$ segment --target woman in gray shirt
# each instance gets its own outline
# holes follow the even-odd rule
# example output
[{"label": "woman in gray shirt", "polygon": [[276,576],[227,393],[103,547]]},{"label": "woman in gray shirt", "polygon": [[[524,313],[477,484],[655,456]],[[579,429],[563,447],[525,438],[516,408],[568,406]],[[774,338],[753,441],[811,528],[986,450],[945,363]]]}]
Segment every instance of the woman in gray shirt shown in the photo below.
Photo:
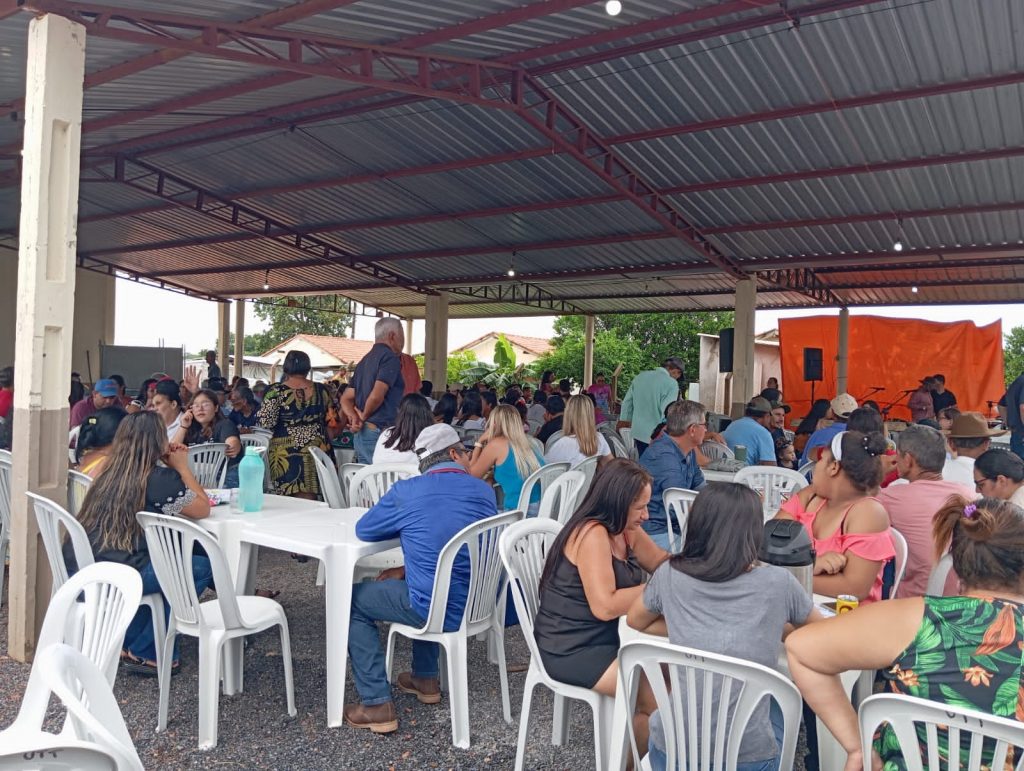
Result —
[{"label": "woman in gray shirt", "polygon": [[[763,533],[763,512],[760,498],[749,488],[741,484],[712,482],[703,489],[691,507],[683,551],[656,569],[642,596],[631,607],[627,620],[632,627],[644,630],[664,615],[670,643],[747,660],[775,669],[786,623],[799,625],[822,618],[804,589],[785,568],[757,564]],[[751,716],[742,739],[737,771],[777,771],[782,734],[782,722],[776,706],[762,701]],[[660,717],[655,713],[650,722],[649,760],[654,771],[666,769],[665,740]],[[718,715],[719,706],[716,693],[710,715]],[[700,694],[696,697],[699,711],[702,703]]]}]

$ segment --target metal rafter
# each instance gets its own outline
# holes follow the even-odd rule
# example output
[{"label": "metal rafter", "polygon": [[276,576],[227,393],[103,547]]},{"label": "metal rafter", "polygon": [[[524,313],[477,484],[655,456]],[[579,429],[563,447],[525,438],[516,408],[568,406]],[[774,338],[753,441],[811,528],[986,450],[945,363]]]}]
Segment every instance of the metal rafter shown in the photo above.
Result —
[{"label": "metal rafter", "polygon": [[845,303],[832,293],[831,289],[821,281],[813,271],[807,268],[797,269],[773,270],[758,272],[758,279],[784,290],[799,292],[813,299],[823,305],[842,307]]}]

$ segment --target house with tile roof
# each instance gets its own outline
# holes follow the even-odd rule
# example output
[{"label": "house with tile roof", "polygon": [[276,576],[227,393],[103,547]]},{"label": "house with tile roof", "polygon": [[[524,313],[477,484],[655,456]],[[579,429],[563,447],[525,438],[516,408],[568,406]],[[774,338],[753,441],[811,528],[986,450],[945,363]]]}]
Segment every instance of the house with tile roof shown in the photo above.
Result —
[{"label": "house with tile roof", "polygon": [[309,334],[298,334],[264,353],[262,358],[273,359],[276,365],[282,364],[287,353],[292,350],[302,350],[309,355],[313,371],[324,373],[329,372],[333,373],[343,370],[351,371],[360,360],[374,345],[373,341]]},{"label": "house with tile roof", "polygon": [[517,364],[529,364],[536,360],[553,349],[550,340],[546,339],[513,334],[496,331],[492,331],[472,341],[449,352],[456,353],[467,351],[473,353],[477,361],[484,362],[493,362],[495,347],[499,335],[504,335],[515,351]]}]

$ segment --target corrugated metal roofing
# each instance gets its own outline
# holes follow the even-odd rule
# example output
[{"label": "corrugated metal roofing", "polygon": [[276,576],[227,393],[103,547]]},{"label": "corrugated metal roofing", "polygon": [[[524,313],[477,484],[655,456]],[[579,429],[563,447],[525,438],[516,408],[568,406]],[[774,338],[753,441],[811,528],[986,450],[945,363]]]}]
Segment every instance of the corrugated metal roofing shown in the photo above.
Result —
[{"label": "corrugated metal roofing", "polygon": [[[626,0],[621,16],[608,18],[599,2],[578,3],[552,14],[543,3],[511,0],[354,0],[283,26],[290,31],[360,42],[425,48],[439,55],[517,61],[652,185],[722,253],[746,270],[802,264],[848,304],[1024,301],[1024,210],[1024,42],[1024,5],[1017,0],[935,0],[898,4],[888,0],[832,0],[838,12],[805,13],[828,2],[789,2],[789,14],[801,22],[747,23],[778,14],[777,6],[749,7],[710,0]],[[329,77],[312,77],[191,53],[86,90],[86,172],[115,148],[304,233],[310,231],[362,261],[377,259],[411,285],[453,289],[452,316],[550,313],[502,298],[488,301],[460,294],[460,280],[472,288],[508,286],[510,262],[521,278],[585,312],[630,312],[732,307],[734,281],[646,211],[509,109],[400,95]],[[271,286],[296,292],[332,289],[410,317],[421,315],[424,294],[341,264],[312,261],[296,248],[268,239],[233,240],[233,225],[113,182],[82,182],[78,247],[119,268],[169,279],[209,295],[261,294],[267,264],[273,267]],[[23,96],[27,13],[0,21],[0,106]],[[17,188],[10,185],[22,123],[0,122],[0,244],[10,245],[17,222]],[[272,0],[181,1],[173,13],[236,24],[286,10]],[[884,257],[897,236],[929,266],[970,248],[992,256],[981,269],[902,269]],[[94,74],[155,49],[89,35],[86,71]],[[761,282],[761,307],[800,307],[818,302],[805,294]],[[888,93],[959,83],[948,93],[892,100]],[[113,5],[131,11],[167,11],[157,0],[122,0]],[[937,157],[948,160],[881,172],[873,164]],[[984,151],[987,158],[958,163],[955,156]],[[790,117],[769,112],[823,105]],[[189,240],[158,250],[115,251]],[[978,87],[971,82],[994,76],[1004,84]],[[828,105],[856,98],[860,102],[839,111]],[[801,172],[809,178],[781,181],[772,177]],[[687,13],[687,23],[663,21]],[[506,209],[480,217],[472,211]]]}]

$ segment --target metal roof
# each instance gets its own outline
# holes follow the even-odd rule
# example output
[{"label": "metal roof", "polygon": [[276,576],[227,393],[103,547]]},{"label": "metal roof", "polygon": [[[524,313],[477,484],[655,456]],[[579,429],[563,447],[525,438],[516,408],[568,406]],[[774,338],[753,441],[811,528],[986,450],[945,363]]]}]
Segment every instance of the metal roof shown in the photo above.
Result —
[{"label": "metal roof", "polygon": [[1024,5],[1017,0],[624,0],[622,14],[609,18],[598,0],[300,0],[285,6],[271,0],[166,3],[134,0],[94,5],[63,0],[0,3],[0,260],[16,255],[18,169],[28,21],[32,11],[64,14],[87,26],[87,50],[79,236],[80,264],[212,298],[335,292],[406,317],[421,317],[428,294],[447,289],[453,318],[561,312],[629,312],[732,308],[737,277],[756,276],[759,307],[1020,302],[1024,300],[1024,42]]}]

